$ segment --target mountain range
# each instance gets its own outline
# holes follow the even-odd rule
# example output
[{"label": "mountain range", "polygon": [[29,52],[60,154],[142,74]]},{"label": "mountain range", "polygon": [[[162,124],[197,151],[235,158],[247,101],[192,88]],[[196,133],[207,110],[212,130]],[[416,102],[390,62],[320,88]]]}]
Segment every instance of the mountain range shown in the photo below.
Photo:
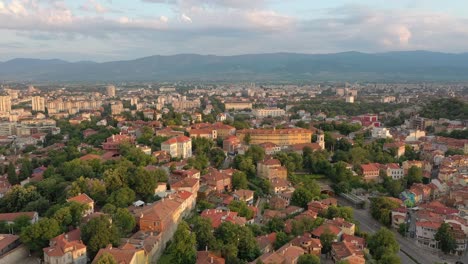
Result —
[{"label": "mountain range", "polygon": [[308,54],[286,53],[254,54],[231,56],[223,56],[188,54],[165,56],[158,55],[131,60],[104,62],[100,63],[88,61],[72,62],[56,59],[47,60],[20,58],[0,63],[0,80],[11,81],[49,81],[72,82],[123,81],[258,81],[262,82],[277,81],[393,81],[397,82],[408,81],[468,81],[468,53],[455,54],[423,51],[402,51],[400,52],[374,53],[347,52],[330,54]]}]

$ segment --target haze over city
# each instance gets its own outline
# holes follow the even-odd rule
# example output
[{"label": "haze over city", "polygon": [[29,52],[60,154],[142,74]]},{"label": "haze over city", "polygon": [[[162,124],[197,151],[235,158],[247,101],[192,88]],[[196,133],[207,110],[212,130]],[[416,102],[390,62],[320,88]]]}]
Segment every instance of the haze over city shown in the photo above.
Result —
[{"label": "haze over city", "polygon": [[1,0],[0,5],[0,62],[19,57],[50,59],[55,58],[73,61],[91,60],[100,62],[105,61],[131,59],[158,54],[163,55],[187,53],[226,55],[273,52],[330,53],[347,51],[378,52],[409,50],[425,50],[456,53],[466,52],[468,40],[468,1],[409,0],[389,1],[378,0],[348,1],[343,0],[323,1],[297,0],[288,1],[272,0],[73,0]]}]

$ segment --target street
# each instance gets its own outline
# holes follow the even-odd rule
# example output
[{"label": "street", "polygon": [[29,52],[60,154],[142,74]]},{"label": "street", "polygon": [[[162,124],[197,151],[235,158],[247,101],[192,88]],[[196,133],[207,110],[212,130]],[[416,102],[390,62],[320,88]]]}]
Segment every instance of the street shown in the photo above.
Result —
[{"label": "street", "polygon": [[[396,232],[394,232],[397,240],[400,246],[400,251],[398,255],[400,256],[402,264],[415,264],[417,263],[410,258],[405,254],[410,255],[414,259],[416,259],[419,263],[423,264],[444,263],[448,261],[440,258],[439,258],[438,254],[431,251],[422,247],[417,245],[415,241],[403,237]],[[354,208],[354,217],[360,224],[361,230],[367,232],[371,234],[375,232],[383,226],[379,222],[372,218],[369,211],[365,209],[358,209]],[[343,205],[349,206],[350,204],[342,198],[338,198],[340,204]]]}]

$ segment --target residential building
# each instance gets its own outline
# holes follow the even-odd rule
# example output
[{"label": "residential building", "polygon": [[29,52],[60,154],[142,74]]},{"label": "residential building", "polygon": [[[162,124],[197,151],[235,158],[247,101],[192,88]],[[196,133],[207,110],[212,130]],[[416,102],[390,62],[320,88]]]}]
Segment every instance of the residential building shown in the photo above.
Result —
[{"label": "residential building", "polygon": [[235,153],[237,150],[241,145],[241,141],[235,136],[230,136],[223,140],[223,150],[229,153]]},{"label": "residential building", "polygon": [[141,248],[137,249],[136,247],[132,245],[127,243],[119,247],[113,247],[112,245],[108,245],[106,248],[100,249],[94,259],[91,263],[96,264],[101,256],[106,253],[114,257],[114,258],[118,264],[148,264],[148,258],[145,253],[145,250]]},{"label": "residential building", "polygon": [[102,144],[102,148],[107,151],[114,151],[119,150],[120,146],[120,144],[126,143],[130,143],[133,144],[135,140],[134,137],[127,135],[123,135],[119,134],[117,135],[113,135],[107,138],[106,140],[107,141]]},{"label": "residential building", "polygon": [[225,109],[228,110],[239,110],[252,109],[252,103],[250,102],[237,101],[233,101],[231,102],[225,102]]},{"label": "residential building", "polygon": [[13,224],[15,220],[16,219],[21,216],[25,216],[29,218],[32,225],[33,224],[35,223],[39,220],[39,216],[37,212],[17,212],[13,213],[0,213],[0,222],[4,221],[5,222],[8,224]]},{"label": "residential building", "polygon": [[278,178],[282,179],[286,179],[287,177],[287,170],[285,167],[281,166],[281,162],[279,160],[270,158],[265,160],[264,160],[257,163],[257,176],[264,178],[271,179]]},{"label": "residential building", "polygon": [[379,166],[373,163],[369,163],[371,164],[361,164],[362,173],[364,180],[368,182],[371,181],[376,181],[376,182],[380,181],[379,176]]},{"label": "residential building", "polygon": [[336,242],[332,244],[332,246],[331,255],[334,262],[343,261],[347,261],[348,263],[359,264],[365,264],[365,259],[363,251],[352,243],[344,241],[345,242]]},{"label": "residential building", "polygon": [[254,201],[254,192],[251,190],[242,189],[234,191],[233,196],[235,200],[246,202],[247,204],[252,205]]},{"label": "residential building", "polygon": [[44,264],[87,264],[87,252],[86,247],[81,240],[81,233],[79,229],[75,229],[67,233],[62,234],[56,237],[51,239],[49,246],[43,249],[44,255]]},{"label": "residential building", "polygon": [[392,136],[387,128],[383,127],[373,127],[372,130],[371,134],[372,138],[382,139],[391,138],[392,138]]},{"label": "residential building", "polygon": [[225,264],[225,259],[217,255],[212,252],[208,251],[198,251],[197,254],[196,264]]},{"label": "residential building", "polygon": [[2,263],[3,256],[4,256],[14,249],[21,245],[20,237],[18,235],[8,234],[0,234],[0,263]]},{"label": "residential building", "polygon": [[276,108],[261,108],[259,109],[253,109],[252,112],[253,115],[258,118],[271,117],[282,117],[286,115],[286,111],[284,109]]},{"label": "residential building", "polygon": [[388,177],[390,177],[394,180],[398,180],[404,178],[404,170],[398,164],[394,163],[392,163],[388,164],[382,165],[385,170]]},{"label": "residential building", "polygon": [[9,96],[0,96],[0,112],[11,112],[11,97]]},{"label": "residential building", "polygon": [[106,91],[108,96],[111,97],[115,97],[116,95],[116,87],[114,85],[110,85],[106,87]]},{"label": "residential building", "polygon": [[67,199],[67,202],[76,202],[80,204],[85,205],[86,207],[85,211],[83,213],[83,217],[91,214],[94,213],[94,200],[90,198],[87,194],[83,193],[78,195]]},{"label": "residential building", "polygon": [[244,138],[248,135],[250,135],[250,144],[256,144],[256,145],[268,142],[281,146],[287,146],[297,144],[306,143],[310,143],[312,139],[312,131],[306,129],[298,128],[290,128],[288,129],[248,129],[237,131],[236,133],[238,137],[241,141],[245,141]]},{"label": "residential building", "polygon": [[169,139],[161,143],[161,151],[165,151],[171,155],[171,157],[176,158],[181,158],[186,159],[192,157],[192,142],[191,138],[184,136],[178,136]]},{"label": "residential building", "polygon": [[45,110],[45,98],[38,96],[33,96],[32,99],[32,111],[37,111],[44,112]]}]

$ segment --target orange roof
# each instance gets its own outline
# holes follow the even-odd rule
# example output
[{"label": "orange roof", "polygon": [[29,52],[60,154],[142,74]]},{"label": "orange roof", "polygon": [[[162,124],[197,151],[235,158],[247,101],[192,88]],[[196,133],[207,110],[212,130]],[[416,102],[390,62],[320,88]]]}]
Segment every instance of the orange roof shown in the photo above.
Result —
[{"label": "orange roof", "polygon": [[197,259],[196,264],[223,264],[225,263],[225,259],[216,255],[213,253],[209,251],[198,251],[197,254]]},{"label": "orange roof", "polygon": [[1,252],[7,247],[11,244],[15,242],[15,241],[19,239],[19,236],[11,234],[0,234],[0,252]]},{"label": "orange roof", "polygon": [[189,137],[183,136],[176,136],[178,137],[174,137],[167,140],[161,143],[162,144],[170,144],[168,145],[179,143],[189,142],[191,139]]},{"label": "orange roof", "polygon": [[314,235],[315,237],[319,237],[326,231],[327,231],[335,235],[338,235],[341,231],[342,230],[338,227],[334,225],[330,224],[324,224],[313,230],[312,235]]},{"label": "orange roof", "polygon": [[99,250],[92,263],[97,263],[97,262],[102,254],[107,253],[108,253],[113,256],[117,263],[120,264],[131,264],[134,257],[136,253],[140,252],[138,251],[143,251],[143,249],[127,249],[126,247],[122,248],[114,248],[110,245],[109,244],[106,248],[102,249]]},{"label": "orange roof", "polygon": [[86,194],[84,193],[82,194],[80,194],[74,197],[68,198],[67,201],[70,202],[76,202],[82,204],[87,204],[95,202]]},{"label": "orange roof", "polygon": [[4,221],[11,222],[15,220],[17,218],[21,216],[26,216],[30,218],[32,220],[37,213],[38,212],[17,212],[15,213],[0,213],[0,221]]}]

